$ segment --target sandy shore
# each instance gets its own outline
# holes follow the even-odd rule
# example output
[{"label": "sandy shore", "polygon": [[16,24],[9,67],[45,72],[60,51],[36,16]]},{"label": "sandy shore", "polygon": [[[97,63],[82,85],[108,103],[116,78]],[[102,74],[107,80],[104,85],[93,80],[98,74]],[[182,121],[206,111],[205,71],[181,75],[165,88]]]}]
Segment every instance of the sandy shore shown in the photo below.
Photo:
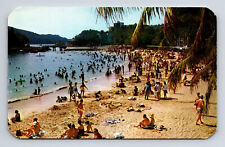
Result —
[{"label": "sandy shore", "polygon": [[[169,91],[167,99],[156,100],[152,94],[149,100],[145,100],[143,93],[136,97],[137,100],[128,100],[128,97],[133,95],[133,87],[137,85],[139,91],[143,90],[146,82],[146,76],[145,78],[146,70],[141,77],[141,83],[134,83],[128,80],[125,83],[126,87],[122,89],[126,90],[127,94],[115,94],[115,92],[121,89],[112,84],[110,89],[102,90],[103,95],[99,99],[95,98],[94,91],[88,93],[84,99],[84,115],[92,112],[96,114],[95,116],[87,118],[83,116],[82,120],[84,121],[88,120],[93,123],[93,128],[98,128],[99,132],[106,138],[113,138],[114,133],[120,132],[124,135],[125,139],[138,139],[149,138],[153,139],[168,138],[188,138],[192,139],[207,138],[214,134],[216,130],[217,120],[217,106],[216,91],[213,91],[210,101],[209,115],[203,117],[204,124],[199,125],[195,125],[197,115],[194,104],[197,92],[204,94],[207,88],[207,83],[202,81],[198,85],[198,86],[191,91],[189,86],[180,85],[175,94],[171,91]],[[25,103],[32,106],[32,111],[24,113],[22,108],[20,109],[22,117],[22,122],[10,125],[9,126],[9,130],[14,136],[17,129],[23,130],[27,129],[31,126],[33,117],[37,117],[38,118],[43,130],[47,132],[42,138],[59,138],[61,134],[65,132],[68,123],[73,123],[78,127],[77,120],[78,119],[77,106],[72,102],[67,102],[59,104],[55,104],[55,99],[57,95],[67,95],[67,88],[41,97],[35,108],[33,104],[35,99],[25,102],[20,101],[9,105],[10,110],[8,114],[13,114],[12,111]],[[143,113],[149,116],[151,113],[155,113],[155,123],[157,126],[164,125],[166,130],[161,131],[137,128],[133,126],[136,125],[142,120]],[[111,124],[107,126],[102,125],[104,122],[112,119],[116,119],[121,121],[115,124]],[[142,112],[137,112],[133,111],[129,112],[126,109],[132,105],[135,109],[140,109]],[[54,104],[58,106],[59,110],[54,110],[50,108]],[[89,132],[89,135],[81,138],[93,138],[93,134]],[[147,109],[139,107],[140,104],[144,104]],[[102,87],[107,86],[103,83],[99,85]],[[188,75],[188,79],[190,79],[192,75]],[[162,81],[167,81],[167,79],[162,79]],[[48,102],[52,101],[52,103]]]}]

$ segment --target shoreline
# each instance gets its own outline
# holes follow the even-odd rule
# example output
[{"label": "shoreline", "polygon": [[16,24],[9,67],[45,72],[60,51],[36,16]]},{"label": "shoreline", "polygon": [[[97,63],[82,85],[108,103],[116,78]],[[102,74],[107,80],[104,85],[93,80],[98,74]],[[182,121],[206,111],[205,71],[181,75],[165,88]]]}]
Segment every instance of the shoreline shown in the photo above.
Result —
[{"label": "shoreline", "polygon": [[[18,108],[18,110],[22,108],[21,107],[25,106],[22,110],[22,112],[27,111],[23,109],[26,109],[33,112],[35,111],[40,112],[44,111],[48,109],[54,105],[59,103],[56,103],[56,98],[57,98],[56,94],[58,94],[61,96],[67,96],[67,98],[69,98],[68,89],[68,85],[65,85],[49,92],[44,93],[40,95],[33,95],[29,97],[24,98],[15,100],[13,101],[8,101],[8,118],[9,118],[13,117],[14,113],[14,109],[13,111],[12,108]],[[96,92],[100,90],[101,91],[110,90],[114,88],[113,86],[121,75],[115,75],[114,73],[108,77],[104,75],[106,74],[104,73],[103,73],[98,76],[88,80],[88,81],[86,84],[88,88],[88,90],[84,93],[88,94]],[[39,110],[36,109],[36,106],[34,110],[31,109],[32,105],[35,105],[35,103],[39,102],[41,102],[39,101],[45,99],[50,99],[49,104],[45,104],[47,105]],[[128,72],[128,70],[126,67],[124,72],[129,74],[122,75],[125,77],[129,76],[134,73],[132,69],[131,72]],[[30,115],[30,113],[25,113],[25,115],[23,115],[23,118],[29,117]],[[124,64],[125,65],[128,61],[125,61]],[[98,81],[98,83],[96,86],[96,82]],[[28,103],[31,106],[27,106]],[[78,82],[78,84],[80,83],[82,82]],[[56,96],[53,98],[51,97]],[[104,87],[103,85],[104,83]]]}]

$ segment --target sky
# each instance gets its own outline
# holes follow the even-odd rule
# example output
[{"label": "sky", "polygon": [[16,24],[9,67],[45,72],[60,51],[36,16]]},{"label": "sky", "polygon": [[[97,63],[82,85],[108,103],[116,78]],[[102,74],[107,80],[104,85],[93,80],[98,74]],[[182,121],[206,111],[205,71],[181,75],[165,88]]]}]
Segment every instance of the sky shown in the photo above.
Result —
[{"label": "sky", "polygon": [[[94,29],[95,30],[102,30],[107,31],[109,26],[113,26],[112,22],[107,24],[103,18],[97,17],[97,13],[94,7],[22,7],[16,9],[12,11],[8,18],[8,26],[14,27],[16,28],[34,32],[40,34],[56,34],[66,38],[71,39],[80,33],[84,30]],[[141,11],[135,11],[128,14],[123,17],[123,20],[119,20],[126,25],[131,24],[138,23],[139,19],[141,15]],[[158,17],[154,17],[151,23],[152,25],[157,24],[163,24],[163,16],[160,20]]]}]

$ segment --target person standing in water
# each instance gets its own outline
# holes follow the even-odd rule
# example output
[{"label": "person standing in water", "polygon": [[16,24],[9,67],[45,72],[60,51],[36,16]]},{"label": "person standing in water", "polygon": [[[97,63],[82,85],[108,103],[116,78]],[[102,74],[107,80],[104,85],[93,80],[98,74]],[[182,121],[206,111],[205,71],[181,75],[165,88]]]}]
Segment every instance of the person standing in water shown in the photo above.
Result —
[{"label": "person standing in water", "polygon": [[70,100],[70,102],[71,102],[73,94],[73,90],[72,83],[69,87]]},{"label": "person standing in water", "polygon": [[75,82],[74,89],[74,100],[76,103],[76,96],[78,96],[78,93],[77,82]]},{"label": "person standing in water", "polygon": [[131,71],[132,65],[130,61],[128,65],[129,73]]},{"label": "person standing in water", "polygon": [[81,75],[82,83],[84,83],[84,72],[82,72]]}]

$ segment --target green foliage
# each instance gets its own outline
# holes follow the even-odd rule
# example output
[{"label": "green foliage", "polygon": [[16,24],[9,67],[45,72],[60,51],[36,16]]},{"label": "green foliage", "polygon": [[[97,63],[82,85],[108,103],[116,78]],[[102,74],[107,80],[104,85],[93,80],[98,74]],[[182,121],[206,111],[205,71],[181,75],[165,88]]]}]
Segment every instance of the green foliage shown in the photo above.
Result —
[{"label": "green foliage", "polygon": [[91,30],[85,30],[83,31],[79,34],[80,35],[75,36],[71,42],[74,46],[95,46],[103,44],[101,45],[103,45],[107,43],[107,35],[108,33],[103,31]]},{"label": "green foliage", "polygon": [[[86,30],[82,31],[79,35],[75,36],[73,40],[70,42],[75,46],[95,46],[99,45],[118,44],[123,44],[130,45],[131,43],[131,38],[135,28],[136,28],[136,24],[133,25],[126,25],[119,27],[111,27],[110,26],[109,31],[103,32],[105,31],[90,30]],[[139,46],[144,47],[147,45],[159,45],[163,38],[163,25],[153,25],[155,26],[144,25],[144,30],[140,37],[140,39]]]},{"label": "green foliage", "polygon": [[29,39],[24,35],[15,31],[14,28],[9,28],[8,31],[8,49],[10,50],[11,48],[24,47],[26,46],[24,45],[29,43]]},{"label": "green foliage", "polygon": [[8,30],[13,29],[15,33],[17,33],[22,34],[22,35],[27,37],[29,39],[29,43],[32,44],[54,44],[58,42],[65,42],[69,40],[66,38],[64,38],[58,35],[46,34],[39,34],[32,32],[24,30],[18,29],[12,27],[8,27]]}]

